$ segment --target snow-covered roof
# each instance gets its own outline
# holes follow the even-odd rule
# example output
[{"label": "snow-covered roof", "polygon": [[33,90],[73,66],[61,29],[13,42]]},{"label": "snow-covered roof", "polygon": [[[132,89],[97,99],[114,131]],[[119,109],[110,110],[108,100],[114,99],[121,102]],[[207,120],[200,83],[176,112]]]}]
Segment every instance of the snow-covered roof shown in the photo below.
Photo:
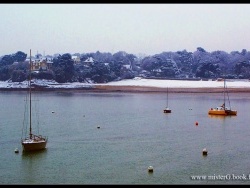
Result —
[{"label": "snow-covered roof", "polygon": [[92,62],[90,63],[94,62],[94,59],[92,57],[87,58],[84,62]]}]

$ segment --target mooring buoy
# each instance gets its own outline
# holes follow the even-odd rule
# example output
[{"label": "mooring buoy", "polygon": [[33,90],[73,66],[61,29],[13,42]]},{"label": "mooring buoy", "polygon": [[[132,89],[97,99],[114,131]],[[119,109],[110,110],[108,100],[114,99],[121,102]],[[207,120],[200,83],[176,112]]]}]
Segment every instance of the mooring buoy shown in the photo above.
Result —
[{"label": "mooring buoy", "polygon": [[149,166],[148,168],[148,172],[153,172],[153,166]]},{"label": "mooring buoy", "polygon": [[202,153],[205,157],[206,156],[208,152],[206,148],[205,147],[202,151]]}]

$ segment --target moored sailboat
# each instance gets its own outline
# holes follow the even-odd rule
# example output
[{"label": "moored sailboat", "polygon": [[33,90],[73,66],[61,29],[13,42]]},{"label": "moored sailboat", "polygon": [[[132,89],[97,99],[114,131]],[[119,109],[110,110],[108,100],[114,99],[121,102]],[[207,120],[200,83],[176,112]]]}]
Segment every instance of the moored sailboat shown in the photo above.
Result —
[{"label": "moored sailboat", "polygon": [[[224,78],[224,90],[223,92],[224,96],[223,100],[224,100],[222,105],[217,107],[212,107],[214,108],[209,109],[208,114],[211,115],[216,115],[229,116],[233,116],[237,115],[237,110],[232,110],[230,104],[230,102],[226,86],[226,81]],[[228,103],[228,106],[226,106],[226,94],[227,92],[228,101],[227,99]]]},{"label": "moored sailboat", "polygon": [[171,113],[171,110],[168,106],[168,87],[167,90],[167,104],[164,110],[162,111],[165,113]]},{"label": "moored sailboat", "polygon": [[31,58],[31,49],[30,51],[30,55],[29,70],[28,89],[28,94],[26,102],[29,103],[25,106],[28,107],[28,110],[27,110],[29,114],[28,115],[29,119],[26,123],[24,120],[24,128],[28,128],[28,135],[25,135],[25,138],[21,138],[21,142],[23,150],[24,151],[32,151],[45,149],[47,144],[48,138],[45,136],[40,135],[38,134],[34,134],[32,128],[32,96],[31,77],[31,70],[32,65]]}]

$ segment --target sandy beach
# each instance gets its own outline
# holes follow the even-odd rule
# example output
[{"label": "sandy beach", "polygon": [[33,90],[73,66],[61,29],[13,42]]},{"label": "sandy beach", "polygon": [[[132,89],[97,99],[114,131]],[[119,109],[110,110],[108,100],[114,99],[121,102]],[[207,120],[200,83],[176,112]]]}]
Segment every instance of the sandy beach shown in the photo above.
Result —
[{"label": "sandy beach", "polygon": [[[113,92],[160,92],[179,93],[219,93],[223,92],[223,88],[208,88],[194,87],[192,88],[188,87],[176,88],[178,87],[166,88],[159,87],[145,86],[121,86],[115,85],[117,86],[111,85],[96,85],[94,90],[92,91],[97,91],[102,92],[100,91]],[[246,93],[250,93],[250,88],[228,88],[227,91],[231,93],[241,93],[245,92]]]}]

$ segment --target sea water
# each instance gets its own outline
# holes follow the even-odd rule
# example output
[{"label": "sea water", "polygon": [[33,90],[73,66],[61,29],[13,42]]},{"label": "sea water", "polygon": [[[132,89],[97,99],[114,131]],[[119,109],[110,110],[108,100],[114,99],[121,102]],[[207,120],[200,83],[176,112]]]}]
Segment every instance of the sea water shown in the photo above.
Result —
[{"label": "sea water", "polygon": [[[246,93],[230,93],[230,103],[232,108],[238,111],[237,116],[221,117],[208,115],[209,108],[223,104],[223,95],[216,93],[168,93],[168,105],[172,112],[168,114],[162,113],[167,103],[167,93],[137,93],[121,92],[113,93],[77,92],[41,92],[36,94],[36,100],[39,117],[40,133],[48,137],[47,149],[39,152],[26,153],[22,151],[20,140],[22,133],[22,127],[25,93],[16,91],[0,92],[0,120],[0,184],[250,184],[250,162],[250,123],[250,95]],[[208,152],[207,156],[202,155],[202,151],[205,147]],[[148,172],[148,166],[153,166],[153,172]],[[19,153],[14,152],[15,148],[19,148]]]}]

